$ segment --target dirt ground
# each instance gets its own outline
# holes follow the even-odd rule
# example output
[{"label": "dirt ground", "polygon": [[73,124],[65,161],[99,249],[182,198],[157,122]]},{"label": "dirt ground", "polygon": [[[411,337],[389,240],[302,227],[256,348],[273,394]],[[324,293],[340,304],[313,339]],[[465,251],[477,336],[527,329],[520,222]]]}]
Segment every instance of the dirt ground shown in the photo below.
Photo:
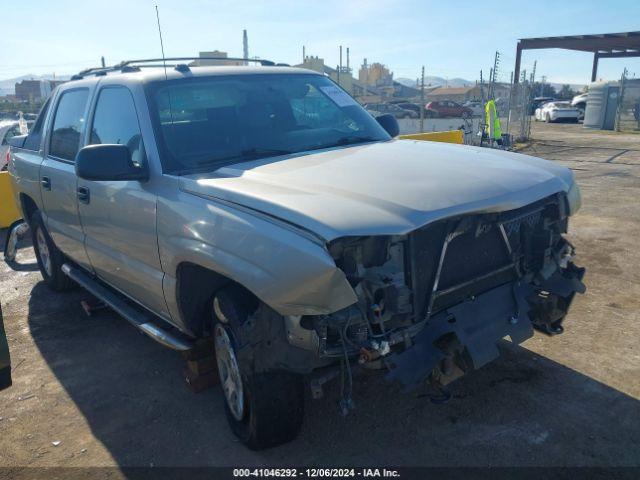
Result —
[{"label": "dirt ground", "polygon": [[375,375],[358,378],[355,390],[356,412],[344,419],[338,415],[336,387],[320,401],[307,400],[305,425],[297,441],[264,452],[251,452],[238,443],[226,424],[223,411],[223,396],[219,387],[195,395],[184,386],[182,358],[138,333],[110,311],[91,318],[85,316],[78,302],[87,295],[78,290],[62,295],[52,294],[42,283],[30,248],[21,249],[19,258],[24,270],[16,272],[0,262],[0,294],[13,362],[14,387],[0,393],[0,467],[47,466],[373,465],[468,466],[640,466],[640,136],[585,131],[580,125],[534,125],[534,142],[523,151],[572,167],[582,188],[583,208],[572,222],[570,238],[578,249],[578,264],[587,266],[587,294],[577,298],[565,325],[565,334],[551,338],[538,333],[518,348],[505,343],[503,357],[452,385],[453,399],[445,405],[434,405],[422,394],[404,394]]}]

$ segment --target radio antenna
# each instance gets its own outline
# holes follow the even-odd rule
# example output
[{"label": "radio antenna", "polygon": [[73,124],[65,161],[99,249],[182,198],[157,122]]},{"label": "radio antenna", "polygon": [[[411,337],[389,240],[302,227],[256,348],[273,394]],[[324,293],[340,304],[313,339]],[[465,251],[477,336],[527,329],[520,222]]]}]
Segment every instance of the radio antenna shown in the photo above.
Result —
[{"label": "radio antenna", "polygon": [[[165,81],[169,80],[168,79],[166,65],[166,59],[164,51],[162,34],[161,30],[161,26],[159,16],[158,6],[155,5],[156,14],[159,34],[164,71],[165,77]],[[173,131],[174,125],[172,109],[170,93],[171,92],[167,91],[167,98],[168,102],[171,125]]]},{"label": "radio antenna", "polygon": [[156,5],[155,4],[156,15],[160,41],[161,46],[161,50],[163,62],[165,76],[165,80],[167,80],[167,76],[166,63],[164,49],[163,45],[163,41],[159,16],[158,6]]}]

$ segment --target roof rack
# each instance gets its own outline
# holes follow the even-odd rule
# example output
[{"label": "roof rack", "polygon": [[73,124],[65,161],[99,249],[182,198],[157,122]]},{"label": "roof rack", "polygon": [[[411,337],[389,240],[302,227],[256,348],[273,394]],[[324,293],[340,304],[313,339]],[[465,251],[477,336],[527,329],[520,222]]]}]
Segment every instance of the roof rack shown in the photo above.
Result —
[{"label": "roof rack", "polygon": [[177,62],[204,60],[229,61],[258,63],[263,66],[289,66],[286,64],[273,62],[269,60],[232,57],[172,57],[166,58],[143,59],[123,61],[115,65],[107,67],[99,67],[89,68],[81,71],[77,74],[72,76],[70,80],[78,80],[90,75],[101,76],[113,71],[129,72],[138,71],[142,68],[170,66],[175,68],[179,67],[180,71],[188,70],[190,66],[201,66],[199,65],[189,65]]}]

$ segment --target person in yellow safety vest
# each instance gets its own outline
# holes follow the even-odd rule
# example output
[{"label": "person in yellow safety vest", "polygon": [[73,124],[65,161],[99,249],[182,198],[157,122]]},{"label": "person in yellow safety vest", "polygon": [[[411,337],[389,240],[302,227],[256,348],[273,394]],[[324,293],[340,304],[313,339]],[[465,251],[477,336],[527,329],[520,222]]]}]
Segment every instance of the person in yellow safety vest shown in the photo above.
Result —
[{"label": "person in yellow safety vest", "polygon": [[496,108],[494,100],[489,100],[485,106],[485,130],[489,138],[499,144],[503,143],[502,142],[502,134],[500,121],[498,117]]}]

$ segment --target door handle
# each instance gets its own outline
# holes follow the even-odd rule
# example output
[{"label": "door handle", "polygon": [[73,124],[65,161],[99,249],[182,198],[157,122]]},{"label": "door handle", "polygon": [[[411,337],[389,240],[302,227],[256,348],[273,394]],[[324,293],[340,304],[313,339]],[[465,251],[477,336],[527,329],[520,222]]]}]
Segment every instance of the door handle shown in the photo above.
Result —
[{"label": "door handle", "polygon": [[50,191],[51,189],[51,181],[49,177],[43,176],[41,179],[41,185],[44,191],[45,190]]},{"label": "door handle", "polygon": [[77,192],[77,197],[79,201],[83,203],[88,204],[90,203],[90,191],[88,187],[78,187]]}]

